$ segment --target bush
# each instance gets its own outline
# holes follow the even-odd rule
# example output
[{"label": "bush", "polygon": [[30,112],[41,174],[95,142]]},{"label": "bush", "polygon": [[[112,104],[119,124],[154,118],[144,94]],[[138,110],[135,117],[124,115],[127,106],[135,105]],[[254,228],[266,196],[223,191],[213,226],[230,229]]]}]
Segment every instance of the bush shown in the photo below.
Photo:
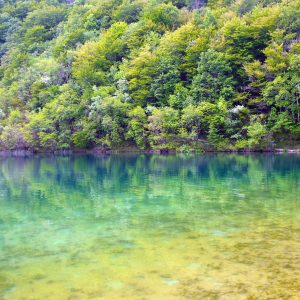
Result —
[{"label": "bush", "polygon": [[28,148],[29,146],[25,138],[26,134],[24,127],[12,125],[7,125],[9,126],[5,126],[0,137],[0,145],[2,149],[9,150],[23,150]]}]

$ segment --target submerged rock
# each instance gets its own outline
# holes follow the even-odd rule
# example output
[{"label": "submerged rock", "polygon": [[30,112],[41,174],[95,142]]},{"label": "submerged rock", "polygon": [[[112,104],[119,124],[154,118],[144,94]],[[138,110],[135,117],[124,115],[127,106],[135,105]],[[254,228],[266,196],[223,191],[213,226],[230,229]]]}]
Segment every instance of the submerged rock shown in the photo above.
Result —
[{"label": "submerged rock", "polygon": [[164,277],[163,279],[164,283],[170,286],[171,286],[175,285],[179,283],[179,280],[169,277]]}]

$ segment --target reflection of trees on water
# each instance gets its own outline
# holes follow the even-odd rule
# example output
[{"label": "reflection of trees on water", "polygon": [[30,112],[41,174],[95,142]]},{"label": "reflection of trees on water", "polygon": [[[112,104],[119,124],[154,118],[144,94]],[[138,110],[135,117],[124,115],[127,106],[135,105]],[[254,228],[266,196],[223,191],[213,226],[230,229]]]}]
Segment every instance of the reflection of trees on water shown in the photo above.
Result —
[{"label": "reflection of trees on water", "polygon": [[235,206],[237,202],[242,200],[245,205],[256,206],[266,206],[264,199],[275,201],[280,201],[280,193],[289,192],[294,204],[297,199],[299,176],[300,155],[256,155],[210,154],[212,155],[172,156],[146,155],[78,156],[40,156],[24,158],[1,158],[0,163],[0,201],[13,201],[33,210],[62,209],[76,209],[115,210],[127,211],[137,210],[147,203],[153,211],[164,211],[164,207],[170,211],[170,206],[190,211],[193,207],[222,212]]}]

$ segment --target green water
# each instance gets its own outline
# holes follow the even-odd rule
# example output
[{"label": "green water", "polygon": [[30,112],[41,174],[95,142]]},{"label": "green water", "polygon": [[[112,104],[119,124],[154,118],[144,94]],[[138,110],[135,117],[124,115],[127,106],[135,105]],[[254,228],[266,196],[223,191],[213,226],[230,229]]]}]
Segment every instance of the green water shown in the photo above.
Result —
[{"label": "green water", "polygon": [[0,299],[223,299],[300,299],[300,155],[231,155],[221,154],[217,155],[181,156],[131,155],[99,156],[39,156],[24,158],[0,158]]}]

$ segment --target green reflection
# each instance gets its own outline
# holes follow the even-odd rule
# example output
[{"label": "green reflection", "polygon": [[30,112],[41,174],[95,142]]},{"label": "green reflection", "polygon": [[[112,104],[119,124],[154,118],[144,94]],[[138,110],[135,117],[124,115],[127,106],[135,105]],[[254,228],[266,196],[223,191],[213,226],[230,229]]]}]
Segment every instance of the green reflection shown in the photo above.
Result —
[{"label": "green reflection", "polygon": [[239,155],[220,154],[199,156],[116,155],[112,156],[39,156],[24,158],[0,158],[0,298],[9,299],[213,299],[241,299],[296,298],[300,291],[299,261],[300,253],[300,198],[299,193],[300,155]]}]

